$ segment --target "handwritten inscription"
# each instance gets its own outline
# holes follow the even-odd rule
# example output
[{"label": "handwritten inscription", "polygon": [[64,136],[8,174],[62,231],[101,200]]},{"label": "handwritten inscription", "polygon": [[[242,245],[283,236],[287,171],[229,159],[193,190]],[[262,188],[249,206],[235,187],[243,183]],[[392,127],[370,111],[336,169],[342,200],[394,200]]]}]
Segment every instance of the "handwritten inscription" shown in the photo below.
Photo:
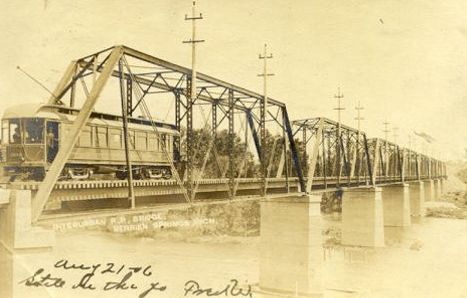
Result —
[{"label": "handwritten inscription", "polygon": [[[164,292],[169,289],[164,283],[154,278],[152,265],[140,266],[131,266],[124,264],[107,263],[85,264],[72,262],[66,259],[56,261],[52,269],[48,271],[44,268],[40,268],[30,276],[18,283],[27,287],[66,289],[86,291],[100,291],[109,293],[113,293],[117,291],[126,292],[125,296],[132,297],[130,293],[134,293],[138,298],[155,297],[157,292]],[[199,281],[191,280],[187,281],[180,289],[171,289],[177,297],[186,297],[193,296],[208,297],[217,296],[246,297],[253,298],[251,286],[241,287],[237,279],[232,279],[224,285],[217,288],[201,286]],[[72,272],[79,277],[72,280],[67,280],[64,276],[66,272]]]},{"label": "handwritten inscription", "polygon": [[184,296],[198,296],[202,295],[207,296],[239,296],[252,297],[251,286],[246,289],[240,288],[238,284],[239,284],[238,280],[232,279],[228,284],[218,289],[210,288],[205,288],[201,287],[197,281],[192,280],[185,282],[184,292]]},{"label": "handwritten inscription", "polygon": [[51,274],[45,274],[45,270],[42,268],[40,268],[30,277],[22,281],[20,281],[20,284],[24,284],[29,287],[44,287],[53,288],[51,287],[59,288],[63,288],[66,283],[62,278],[58,277],[52,277]]},{"label": "handwritten inscription", "polygon": [[[65,288],[67,286],[73,290],[79,290],[96,291],[101,290],[105,292],[120,291],[135,291],[140,290],[138,297],[143,298],[147,297],[151,292],[163,292],[168,288],[159,282],[152,279],[151,277],[153,274],[151,265],[143,266],[137,266],[117,265],[113,263],[100,264],[100,263],[88,265],[89,264],[77,264],[64,259],[56,262],[53,267],[59,270],[83,273],[83,275],[79,274],[78,280],[70,283],[60,276],[54,276],[43,268],[38,269],[33,275],[18,283],[30,287]],[[151,278],[147,285],[141,286],[136,283],[133,277],[137,275],[146,278]],[[109,276],[109,280],[102,285],[97,285],[93,279],[98,275],[105,276]]]}]

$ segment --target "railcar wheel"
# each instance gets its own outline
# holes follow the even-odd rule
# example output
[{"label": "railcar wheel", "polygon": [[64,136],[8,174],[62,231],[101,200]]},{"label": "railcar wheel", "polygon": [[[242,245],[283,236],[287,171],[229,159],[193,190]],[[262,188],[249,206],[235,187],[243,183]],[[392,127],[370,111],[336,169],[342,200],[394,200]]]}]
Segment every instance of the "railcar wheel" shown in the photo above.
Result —
[{"label": "railcar wheel", "polygon": [[120,169],[115,172],[115,177],[118,179],[122,180],[127,179],[127,175],[125,170],[122,170]]},{"label": "railcar wheel", "polygon": [[162,175],[163,179],[167,180],[172,178],[172,175],[170,170],[166,169],[165,170],[164,168],[163,173]]},{"label": "railcar wheel", "polygon": [[94,170],[91,168],[76,168],[70,167],[64,169],[67,179],[74,180],[90,180],[94,173]]},{"label": "railcar wheel", "polygon": [[45,171],[42,169],[37,169],[39,170],[34,170],[31,174],[31,178],[35,181],[39,181],[39,182],[44,180],[45,176]]}]

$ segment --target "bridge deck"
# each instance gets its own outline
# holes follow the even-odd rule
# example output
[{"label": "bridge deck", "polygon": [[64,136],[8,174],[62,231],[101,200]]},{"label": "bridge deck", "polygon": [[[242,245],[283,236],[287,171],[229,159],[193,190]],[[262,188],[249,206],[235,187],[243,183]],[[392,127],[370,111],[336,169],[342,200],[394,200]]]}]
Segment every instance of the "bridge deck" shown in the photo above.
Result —
[{"label": "bridge deck", "polygon": [[[61,208],[61,202],[67,202],[93,200],[118,199],[124,199],[128,198],[128,182],[125,180],[104,180],[102,181],[61,181],[56,183],[47,203],[47,209],[49,210]],[[183,192],[183,188],[179,186],[175,180],[138,180],[134,182],[135,197],[140,198],[164,198],[164,202],[176,202],[176,196],[182,197]],[[314,177],[312,190],[325,191],[333,191],[338,187],[356,187],[369,185],[368,179],[342,177],[339,179],[336,177]],[[211,199],[228,198],[229,187],[228,184],[228,179],[201,179],[199,183],[197,194],[197,198],[202,199]],[[269,178],[267,183],[268,187],[268,194],[282,192],[280,193],[299,191],[299,182],[297,177],[291,177],[287,180],[286,178]],[[262,178],[242,178],[236,179],[237,187],[237,195],[241,196],[250,195],[259,195],[262,183]],[[33,196],[36,194],[41,182],[14,182],[7,185],[8,188],[24,190],[31,190]],[[377,177],[377,185],[381,185],[393,183],[400,183],[400,177]],[[405,181],[417,180],[417,177],[411,177]],[[289,188],[287,191],[287,184]]]}]

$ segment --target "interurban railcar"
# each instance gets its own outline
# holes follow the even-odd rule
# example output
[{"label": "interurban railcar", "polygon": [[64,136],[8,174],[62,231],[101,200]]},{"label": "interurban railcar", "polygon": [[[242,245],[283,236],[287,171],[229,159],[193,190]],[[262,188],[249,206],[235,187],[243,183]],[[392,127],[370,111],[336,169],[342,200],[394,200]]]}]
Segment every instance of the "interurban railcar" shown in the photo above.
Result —
[{"label": "interurban railcar", "polygon": [[[4,174],[12,180],[42,180],[64,141],[64,137],[69,133],[73,122],[80,110],[61,106],[40,104],[33,105],[29,104],[11,107],[5,110],[2,120],[2,138]],[[125,179],[128,173],[126,163],[122,120],[122,116],[93,112],[83,129],[62,172],[61,179],[88,179],[97,174],[109,174],[119,179]],[[156,122],[145,119],[129,117],[128,122],[128,131],[130,154],[133,172],[136,179],[154,179],[163,178],[167,179],[171,177],[171,161],[173,161],[173,140],[180,135],[173,125],[161,122]]]}]

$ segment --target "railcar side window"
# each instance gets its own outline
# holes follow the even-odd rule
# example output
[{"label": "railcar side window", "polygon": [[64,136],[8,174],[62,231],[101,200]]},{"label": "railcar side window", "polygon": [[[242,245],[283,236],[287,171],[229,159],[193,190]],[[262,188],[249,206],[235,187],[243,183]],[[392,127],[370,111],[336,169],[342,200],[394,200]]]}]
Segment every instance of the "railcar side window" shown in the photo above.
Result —
[{"label": "railcar side window", "polygon": [[110,148],[114,148],[118,149],[122,148],[122,130],[120,129],[113,128],[109,128],[109,142]]},{"label": "railcar side window", "polygon": [[79,146],[82,147],[91,147],[92,145],[92,140],[91,127],[87,126],[85,126],[81,132],[79,139]]},{"label": "railcar side window", "polygon": [[43,143],[44,140],[43,136],[44,130],[44,119],[36,118],[33,118],[29,119],[24,119],[22,124],[23,124],[25,136],[25,143],[28,144],[39,144]]},{"label": "railcar side window", "polygon": [[107,141],[107,127],[96,127],[96,132],[97,130],[96,137],[96,147],[104,148],[108,146]]},{"label": "railcar side window", "polygon": [[171,147],[172,139],[170,135],[167,135],[167,139],[166,144],[167,152],[171,152]]},{"label": "railcar side window", "polygon": [[128,131],[129,147],[131,149],[135,149],[136,138],[135,135],[135,131],[131,130]]},{"label": "railcar side window", "polygon": [[146,132],[137,132],[136,147],[137,150],[147,150],[147,136]]},{"label": "railcar side window", "polygon": [[149,133],[148,136],[148,151],[156,151],[157,149],[156,145],[157,147],[156,137],[153,133]]},{"label": "railcar side window", "polygon": [[160,146],[158,147],[160,147],[160,151],[163,152],[164,152],[164,148],[165,150],[164,146],[167,146],[164,144],[168,143],[166,141],[166,136],[168,135],[164,134],[161,134],[160,136],[161,142]]},{"label": "railcar side window", "polygon": [[9,140],[10,144],[20,144],[21,142],[21,136],[20,123],[19,119],[11,119],[9,125]]}]

